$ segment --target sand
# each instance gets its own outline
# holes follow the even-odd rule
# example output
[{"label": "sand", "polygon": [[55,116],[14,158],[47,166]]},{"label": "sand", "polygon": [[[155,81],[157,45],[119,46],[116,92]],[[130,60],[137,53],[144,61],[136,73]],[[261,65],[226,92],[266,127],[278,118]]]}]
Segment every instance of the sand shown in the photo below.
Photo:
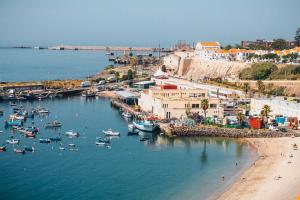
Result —
[{"label": "sand", "polygon": [[[241,176],[229,189],[218,198],[218,200],[296,200],[300,195],[300,138],[289,138],[260,138],[246,139],[249,143],[257,148],[260,158],[247,170]],[[293,145],[295,142],[298,146],[298,150],[293,150]]]}]

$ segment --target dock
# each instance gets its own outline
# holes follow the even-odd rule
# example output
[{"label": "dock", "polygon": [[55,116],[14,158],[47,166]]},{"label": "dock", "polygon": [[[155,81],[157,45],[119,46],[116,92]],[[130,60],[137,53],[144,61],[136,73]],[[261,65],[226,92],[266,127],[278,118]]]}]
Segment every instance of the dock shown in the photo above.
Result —
[{"label": "dock", "polygon": [[128,112],[136,116],[142,113],[135,110],[130,106],[124,103],[117,100],[112,100],[111,102],[111,106],[116,108],[120,108],[124,111]]},{"label": "dock", "polygon": [[144,47],[125,47],[119,46],[121,47],[115,46],[89,46],[63,45],[60,45],[56,46],[48,47],[49,50],[85,50],[104,51],[108,51],[106,52],[115,51],[136,51],[153,52],[169,52],[172,50],[168,48]]}]

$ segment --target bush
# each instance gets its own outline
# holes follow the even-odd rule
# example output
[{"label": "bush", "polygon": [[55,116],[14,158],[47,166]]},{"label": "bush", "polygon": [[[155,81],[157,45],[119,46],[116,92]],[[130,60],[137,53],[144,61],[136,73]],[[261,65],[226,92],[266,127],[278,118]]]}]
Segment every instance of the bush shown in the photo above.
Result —
[{"label": "bush", "polygon": [[270,78],[275,79],[281,79],[296,80],[300,78],[300,65],[287,65],[286,67],[282,68],[279,69],[275,71],[271,74]]},{"label": "bush", "polygon": [[247,68],[241,71],[239,75],[240,79],[251,80],[263,80],[268,78],[272,72],[276,71],[279,68],[273,63],[256,63],[252,65],[251,68]]}]

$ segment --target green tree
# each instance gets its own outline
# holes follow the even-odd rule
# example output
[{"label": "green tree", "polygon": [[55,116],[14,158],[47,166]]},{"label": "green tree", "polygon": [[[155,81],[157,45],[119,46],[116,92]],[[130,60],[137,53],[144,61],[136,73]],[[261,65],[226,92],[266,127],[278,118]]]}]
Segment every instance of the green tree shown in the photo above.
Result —
[{"label": "green tree", "polygon": [[279,50],[287,49],[289,47],[287,41],[283,39],[274,39],[272,44],[271,47],[272,49]]},{"label": "green tree", "polygon": [[206,112],[209,107],[209,103],[208,99],[202,99],[201,102],[201,108],[202,108],[204,112],[204,116],[206,120],[206,115],[207,113]]},{"label": "green tree", "polygon": [[163,65],[162,64],[161,71],[166,72],[167,70],[165,65]]},{"label": "green tree", "polygon": [[133,73],[131,69],[130,68],[127,72],[127,79],[129,80],[133,79]]},{"label": "green tree", "polygon": [[242,128],[242,123],[245,119],[245,115],[241,112],[240,111],[237,115],[237,119],[239,123],[239,124]]},{"label": "green tree", "polygon": [[261,95],[262,94],[265,92],[265,87],[264,83],[260,80],[258,80],[256,84],[258,89],[258,91]]},{"label": "green tree", "polygon": [[232,45],[228,44],[230,45],[227,45],[223,47],[224,49],[228,50],[233,48]]}]

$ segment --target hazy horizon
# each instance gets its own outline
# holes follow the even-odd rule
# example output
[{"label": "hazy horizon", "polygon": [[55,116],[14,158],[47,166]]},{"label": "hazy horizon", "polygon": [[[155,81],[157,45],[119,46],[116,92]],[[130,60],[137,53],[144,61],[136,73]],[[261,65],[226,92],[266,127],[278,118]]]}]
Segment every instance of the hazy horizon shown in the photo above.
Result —
[{"label": "hazy horizon", "polygon": [[143,46],[158,46],[159,40],[162,46],[169,46],[180,40],[185,40],[190,43],[200,41],[218,41],[222,44],[236,44],[243,40],[268,39],[281,38],[292,40],[298,27],[300,19],[300,0],[289,0],[285,1],[277,0],[272,1],[262,0],[247,1],[243,0],[229,0],[225,2],[221,0],[201,1],[194,0],[184,1],[175,0],[162,2],[158,0],[143,2],[136,0],[119,1],[85,0],[54,0],[50,1],[42,0],[29,0],[25,1],[11,0],[0,0],[0,46],[26,45],[35,46],[33,45],[47,46],[63,44],[86,45],[120,45]]}]

